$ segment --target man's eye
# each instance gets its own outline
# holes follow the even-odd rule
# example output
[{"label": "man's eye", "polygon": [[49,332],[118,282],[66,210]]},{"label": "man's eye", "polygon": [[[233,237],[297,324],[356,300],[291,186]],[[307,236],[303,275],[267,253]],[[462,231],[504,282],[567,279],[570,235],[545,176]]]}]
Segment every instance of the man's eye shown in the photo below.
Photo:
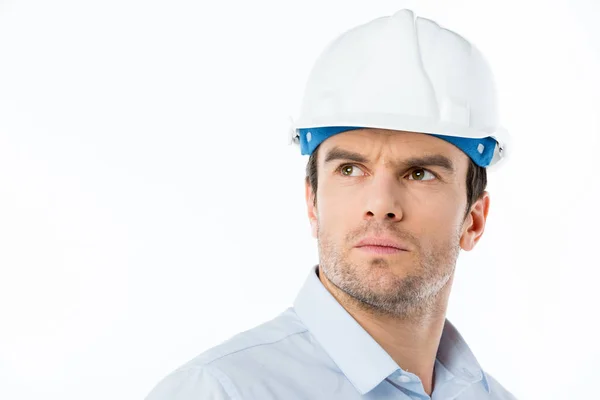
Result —
[{"label": "man's eye", "polygon": [[[415,178],[411,180],[426,181],[431,180],[436,178],[436,176],[431,172],[426,169],[422,168],[415,168],[417,169],[413,169],[409,175],[410,177],[414,177]],[[424,179],[424,175],[428,173],[432,178],[430,179]]]},{"label": "man's eye", "polygon": [[[410,172],[409,177],[414,178],[409,180],[423,181],[427,181],[431,180],[436,179],[436,176],[430,171],[426,169],[422,168],[415,168]],[[352,164],[344,164],[337,169],[345,176],[358,176],[352,173],[357,171],[355,170],[362,171],[356,165]],[[426,179],[427,174],[429,174],[430,178]]]},{"label": "man's eye", "polygon": [[348,176],[353,176],[352,173],[356,169],[361,170],[356,165],[352,164],[344,164],[338,168],[338,171],[341,171],[343,175]]}]

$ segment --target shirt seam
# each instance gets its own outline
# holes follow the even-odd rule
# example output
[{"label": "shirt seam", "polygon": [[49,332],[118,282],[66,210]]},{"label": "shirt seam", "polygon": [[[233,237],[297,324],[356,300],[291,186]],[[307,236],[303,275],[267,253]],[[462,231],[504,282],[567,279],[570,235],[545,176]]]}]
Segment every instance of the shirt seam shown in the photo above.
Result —
[{"label": "shirt seam", "polygon": [[[222,371],[216,367],[211,365],[204,365],[207,373],[217,379],[220,384],[227,393],[227,394],[231,400],[243,400],[237,389],[233,383],[227,375]],[[195,369],[199,369],[199,367],[191,367]]]},{"label": "shirt seam", "polygon": [[[308,331],[308,328],[298,332],[291,333],[284,337],[274,341],[266,343],[261,343],[245,347],[241,349],[229,352],[211,360],[207,361],[202,365],[209,365],[216,361],[228,356],[256,347],[274,344],[282,341],[294,335],[300,334]],[[189,368],[194,368],[197,366],[192,366]]]}]

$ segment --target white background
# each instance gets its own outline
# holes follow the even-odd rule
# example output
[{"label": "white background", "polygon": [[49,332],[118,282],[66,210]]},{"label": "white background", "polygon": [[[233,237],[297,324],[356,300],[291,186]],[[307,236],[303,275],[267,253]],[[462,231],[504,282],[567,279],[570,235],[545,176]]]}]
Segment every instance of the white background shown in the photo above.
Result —
[{"label": "white background", "polygon": [[311,266],[318,262],[316,241],[311,237],[305,209],[303,180],[307,158],[287,143],[288,116],[296,117],[308,72],[318,54],[331,39],[354,26],[407,7],[465,36],[480,48],[490,62],[498,84],[502,121],[513,135],[513,156],[488,178],[492,203],[484,237],[473,252],[461,252],[448,315],[471,346],[482,366],[520,399],[595,399],[598,373],[599,238],[600,58],[599,1],[559,1],[264,1],[6,0],[0,2],[0,399],[142,399],[163,376],[204,350],[273,317],[291,305]]}]

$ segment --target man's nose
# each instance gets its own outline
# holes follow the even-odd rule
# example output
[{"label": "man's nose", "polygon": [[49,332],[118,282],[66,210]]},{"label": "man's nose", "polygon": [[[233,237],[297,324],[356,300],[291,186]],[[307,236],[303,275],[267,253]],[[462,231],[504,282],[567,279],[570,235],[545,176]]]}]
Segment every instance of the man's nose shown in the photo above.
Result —
[{"label": "man's nose", "polygon": [[365,219],[370,219],[385,220],[393,222],[401,220],[403,216],[403,212],[401,202],[402,192],[401,183],[398,176],[388,172],[382,172],[371,178],[371,182],[366,189]]}]

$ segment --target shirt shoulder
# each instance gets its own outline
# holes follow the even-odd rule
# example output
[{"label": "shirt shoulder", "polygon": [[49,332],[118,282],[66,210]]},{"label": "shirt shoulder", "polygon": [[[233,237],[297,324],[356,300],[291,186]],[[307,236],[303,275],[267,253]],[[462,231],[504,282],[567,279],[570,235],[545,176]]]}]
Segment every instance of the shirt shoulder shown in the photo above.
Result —
[{"label": "shirt shoulder", "polygon": [[[255,374],[266,373],[272,360],[284,358],[286,350],[292,358],[303,347],[302,342],[306,343],[306,339],[301,337],[291,341],[286,339],[292,338],[307,331],[306,327],[301,322],[291,307],[273,319],[248,330],[237,334],[220,344],[205,351],[183,365],[161,380],[146,398],[146,400],[185,400],[208,399],[221,400],[230,399],[234,400],[241,399],[236,388],[246,380],[256,378]],[[310,343],[305,344],[309,347]]]},{"label": "shirt shoulder", "polygon": [[226,365],[235,361],[239,361],[250,353],[265,351],[271,346],[276,346],[281,342],[290,337],[307,331],[307,329],[300,321],[293,309],[290,307],[279,315],[271,320],[261,324],[243,332],[237,334],[218,345],[207,350],[185,364],[180,368],[196,367],[210,365],[217,367]]}]

